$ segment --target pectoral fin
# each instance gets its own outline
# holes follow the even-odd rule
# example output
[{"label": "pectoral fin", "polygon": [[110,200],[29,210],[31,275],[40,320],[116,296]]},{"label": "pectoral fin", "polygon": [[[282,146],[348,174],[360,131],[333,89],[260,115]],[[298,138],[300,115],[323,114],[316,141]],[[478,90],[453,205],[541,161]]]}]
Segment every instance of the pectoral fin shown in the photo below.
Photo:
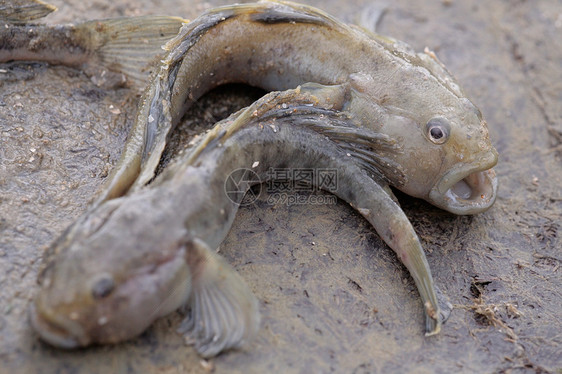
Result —
[{"label": "pectoral fin", "polygon": [[244,281],[228,263],[213,251],[201,240],[195,239],[189,251],[187,260],[193,274],[192,283],[192,293],[187,305],[190,310],[189,316],[185,319],[178,331],[184,334],[190,343],[193,343],[197,351],[204,357],[212,357],[224,350],[240,347],[257,333],[260,321],[258,302]]}]

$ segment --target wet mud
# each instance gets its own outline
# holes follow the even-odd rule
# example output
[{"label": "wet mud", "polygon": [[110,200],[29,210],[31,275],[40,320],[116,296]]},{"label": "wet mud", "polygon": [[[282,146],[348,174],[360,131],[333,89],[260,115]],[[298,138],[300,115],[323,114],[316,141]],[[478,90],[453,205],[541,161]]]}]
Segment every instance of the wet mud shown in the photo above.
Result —
[{"label": "wet mud", "polygon": [[[348,2],[334,0],[309,2],[349,22],[356,22],[364,13],[385,9],[377,31],[407,42],[417,50],[433,49],[488,119],[491,137],[500,155],[497,171],[500,187],[497,203],[486,213],[467,217],[454,216],[403,194],[397,196],[423,242],[437,284],[455,308],[439,336],[424,338],[421,301],[410,275],[364,219],[346,204],[320,192],[304,193],[305,204],[290,204],[274,199],[265,187],[256,202],[241,208],[229,235],[219,252],[236,267],[258,297],[263,318],[259,336],[242,351],[229,352],[204,362],[175,330],[182,317],[178,312],[159,320],[139,338],[121,344],[70,351],[57,350],[39,341],[27,321],[27,307],[37,291],[36,276],[45,249],[87,206],[119,155],[135,112],[137,96],[126,88],[98,88],[83,72],[65,67],[18,63],[0,64],[0,373],[208,373],[380,373],[395,372],[562,373],[562,357],[562,139],[562,1],[438,1]],[[193,18],[203,10],[226,2],[169,1],[165,2],[115,0],[111,1],[53,1],[60,9],[45,20],[50,23],[73,22],[86,19],[149,14],[171,14]],[[243,86],[229,86],[213,91],[189,112],[176,134],[166,157],[171,158],[191,136],[260,96],[263,92]]]}]

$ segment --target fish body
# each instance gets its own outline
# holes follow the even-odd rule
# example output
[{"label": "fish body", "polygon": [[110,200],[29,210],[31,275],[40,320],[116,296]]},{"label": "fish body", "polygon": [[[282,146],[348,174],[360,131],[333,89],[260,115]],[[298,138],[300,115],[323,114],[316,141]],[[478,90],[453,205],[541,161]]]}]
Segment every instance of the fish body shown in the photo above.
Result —
[{"label": "fish body", "polygon": [[[121,341],[136,336],[158,317],[185,305],[192,311],[181,330],[191,337],[200,353],[208,358],[228,348],[238,347],[256,333],[259,322],[257,303],[239,276],[214,252],[230,228],[238,205],[224,194],[224,184],[231,172],[239,168],[254,169],[265,180],[264,171],[271,167],[333,168],[338,171],[338,190],[333,192],[358,210],[371,224],[409,270],[422,297],[428,335],[439,332],[443,307],[439,304],[430,270],[418,238],[390,189],[390,185],[456,214],[474,214],[488,209],[495,201],[497,182],[492,168],[498,160],[480,111],[467,99],[454,79],[431,53],[416,54],[403,43],[345,25],[315,8],[287,2],[266,2],[217,8],[182,26],[179,34],[166,44],[167,53],[141,99],[137,118],[120,161],[95,204],[52,245],[53,259],[43,273],[41,291],[32,306],[32,323],[43,339],[57,346],[72,347]],[[276,91],[215,126],[186,157],[151,181],[170,132],[193,102],[209,89],[228,82],[241,82]]]},{"label": "fish body", "polygon": [[[166,44],[167,53],[160,70],[143,96],[136,121],[120,161],[98,199],[98,203],[144,185],[153,177],[168,135],[192,103],[211,88],[227,83],[244,83],[270,90],[284,90],[308,82],[332,85],[348,82],[355,86],[358,97],[349,110],[362,118],[361,125],[404,140],[400,163],[407,178],[391,180],[391,184],[412,196],[422,198],[441,208],[457,214],[473,214],[486,210],[495,201],[495,177],[488,170],[496,163],[497,154],[488,137],[487,126],[480,112],[462,91],[456,81],[431,52],[416,53],[404,43],[344,24],[315,8],[287,2],[263,2],[215,8],[184,25],[179,34]],[[434,142],[428,132],[434,127],[443,135]],[[413,131],[423,136],[404,136]]]}]

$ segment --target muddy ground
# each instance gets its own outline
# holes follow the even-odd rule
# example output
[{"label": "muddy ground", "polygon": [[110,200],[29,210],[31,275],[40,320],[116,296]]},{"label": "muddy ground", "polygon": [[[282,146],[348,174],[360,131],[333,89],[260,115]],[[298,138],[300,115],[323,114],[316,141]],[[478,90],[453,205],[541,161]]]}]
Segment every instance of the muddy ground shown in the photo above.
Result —
[{"label": "muddy ground", "polygon": [[[398,196],[422,240],[437,284],[456,307],[438,337],[424,338],[420,298],[406,270],[362,217],[343,202],[309,205],[269,204],[265,193],[256,204],[242,208],[220,252],[237,268],[260,300],[263,322],[258,338],[244,350],[226,353],[206,363],[174,331],[181,317],[178,313],[159,320],[141,337],[122,344],[65,352],[40,343],[27,321],[27,308],[37,289],[35,278],[45,249],[84,209],[119,155],[135,110],[135,97],[129,89],[99,89],[80,70],[36,64],[9,63],[0,66],[0,373],[203,373],[213,370],[218,373],[360,373],[395,372],[562,373],[562,227],[562,1],[425,1],[397,0],[381,4],[387,8],[377,30],[409,43],[418,50],[429,46],[458,78],[470,98],[480,107],[489,123],[491,136],[501,158],[496,169],[501,187],[496,204],[488,212],[472,217],[458,217],[403,195]],[[206,8],[225,2],[125,0],[53,1],[60,10],[46,19],[50,24],[121,15],[170,14],[192,18]],[[186,137],[180,133],[193,124],[200,130],[259,96],[260,92],[237,86],[217,90],[189,112],[177,138],[179,146]],[[374,3],[363,1],[348,2],[331,0],[309,2],[352,23]]]}]

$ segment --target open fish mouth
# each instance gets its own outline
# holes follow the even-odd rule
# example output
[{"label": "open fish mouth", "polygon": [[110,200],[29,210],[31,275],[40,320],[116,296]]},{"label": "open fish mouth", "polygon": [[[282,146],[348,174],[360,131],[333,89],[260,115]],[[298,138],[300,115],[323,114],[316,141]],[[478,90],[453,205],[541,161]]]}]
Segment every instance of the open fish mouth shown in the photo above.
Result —
[{"label": "open fish mouth", "polygon": [[497,152],[494,150],[473,164],[466,164],[455,167],[444,175],[432,189],[429,195],[429,201],[433,204],[443,209],[456,214],[463,215],[474,214],[486,211],[492,206],[496,199],[498,183],[495,172],[492,168],[497,162]]},{"label": "open fish mouth", "polygon": [[49,320],[38,312],[34,302],[30,306],[29,318],[34,329],[44,341],[54,346],[61,348],[70,349],[85,345],[80,342],[82,339],[78,338],[84,335],[82,330],[76,323],[64,324]]}]

